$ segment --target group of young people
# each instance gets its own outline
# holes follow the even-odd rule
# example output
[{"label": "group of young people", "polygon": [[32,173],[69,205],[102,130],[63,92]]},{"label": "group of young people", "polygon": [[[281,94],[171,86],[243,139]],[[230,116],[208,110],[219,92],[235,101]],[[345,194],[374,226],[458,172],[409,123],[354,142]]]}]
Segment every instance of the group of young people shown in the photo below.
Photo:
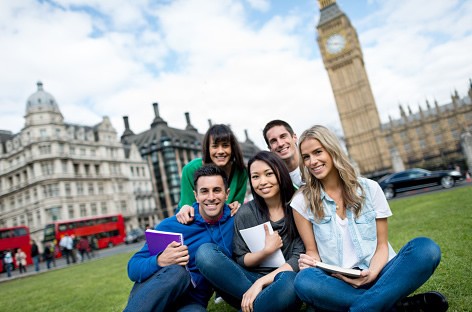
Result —
[{"label": "group of young people", "polygon": [[[298,311],[304,302],[317,311],[446,311],[448,307],[446,297],[434,291],[407,297],[430,278],[440,261],[441,255],[439,245],[425,237],[412,239],[396,254],[388,241],[387,218],[392,214],[381,189],[376,182],[357,175],[334,134],[325,127],[317,125],[303,132],[299,140],[289,124],[280,120],[273,120],[266,125],[262,133],[270,151],[261,151],[250,159],[246,169],[238,142],[230,128],[224,125],[213,125],[206,133],[203,144],[202,159],[195,159],[185,166],[182,173],[181,198],[177,215],[164,220],[156,226],[157,230],[183,233],[184,244],[173,242],[162,252],[156,255],[150,254],[147,244],[131,258],[128,264],[128,275],[134,283],[125,311],[205,311],[209,300],[215,290],[231,305],[243,311]],[[251,251],[242,236],[241,230],[264,224],[264,247],[257,251]],[[347,268],[357,268],[362,271],[360,277],[354,278],[339,274],[330,274],[316,266],[321,262]],[[285,262],[277,267],[265,266],[265,260],[280,250]],[[253,199],[244,203],[248,178]],[[268,221],[274,232],[269,231]]]}]

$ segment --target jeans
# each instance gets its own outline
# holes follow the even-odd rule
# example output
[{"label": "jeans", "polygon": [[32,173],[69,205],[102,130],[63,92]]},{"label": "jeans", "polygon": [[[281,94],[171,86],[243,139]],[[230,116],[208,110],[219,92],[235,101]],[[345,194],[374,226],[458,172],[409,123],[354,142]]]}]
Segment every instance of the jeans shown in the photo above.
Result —
[{"label": "jeans", "polygon": [[10,263],[6,263],[4,264],[6,269],[7,275],[8,277],[12,277],[11,276],[12,265],[14,264]]},{"label": "jeans", "polygon": [[[211,243],[207,243],[200,246],[196,254],[196,264],[202,274],[217,290],[224,299],[236,308],[240,308],[240,306],[243,295],[263,274],[249,271],[239,265],[229,257],[225,255],[218,245]],[[290,271],[279,272],[275,277],[274,281],[260,292],[253,303],[254,312],[265,311],[298,311],[302,303],[295,293],[294,284],[294,280],[297,273]]]},{"label": "jeans", "polygon": [[206,311],[206,307],[191,300],[186,294],[187,290],[192,287],[190,281],[190,276],[185,267],[178,265],[171,265],[162,268],[146,280],[140,283],[136,282],[133,287],[130,294],[127,305],[124,311],[128,312],[135,311],[176,311],[180,312],[193,311]]},{"label": "jeans", "polygon": [[355,288],[339,279],[331,276],[318,268],[310,268],[301,270],[295,279],[295,289],[301,300],[317,308],[329,311],[391,311],[396,302],[409,295],[427,281],[439,264],[441,256],[440,248],[435,242],[428,238],[420,237],[412,240],[405,245],[394,258],[389,261],[381,271],[374,282],[359,288]]},{"label": "jeans", "polygon": [[40,267],[39,263],[40,259],[39,260],[39,255],[37,256],[32,257],[34,263],[35,269],[36,272],[40,271]]}]

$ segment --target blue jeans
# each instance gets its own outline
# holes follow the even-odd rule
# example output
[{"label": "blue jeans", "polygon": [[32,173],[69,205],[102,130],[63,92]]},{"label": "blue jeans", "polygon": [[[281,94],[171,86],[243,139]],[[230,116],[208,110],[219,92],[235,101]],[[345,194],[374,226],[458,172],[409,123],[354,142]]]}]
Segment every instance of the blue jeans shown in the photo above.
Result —
[{"label": "blue jeans", "polygon": [[[217,244],[207,243],[200,246],[196,254],[196,264],[202,274],[217,290],[224,299],[236,308],[240,308],[240,306],[243,295],[263,274],[249,271],[239,265],[232,259],[225,255]],[[295,311],[299,310],[301,303],[296,294],[293,283],[297,273],[290,271],[286,271],[276,274],[273,282],[262,290],[255,299],[253,306],[255,312],[264,311]]]},{"label": "blue jeans", "polygon": [[130,294],[127,305],[124,311],[128,312],[135,311],[177,311],[182,312],[189,311],[206,311],[206,307],[193,301],[187,296],[187,292],[192,285],[190,283],[190,276],[185,267],[178,265],[171,265],[162,268],[146,280],[140,283],[136,282],[133,287]]},{"label": "blue jeans", "polygon": [[381,271],[376,280],[372,283],[359,288],[355,288],[339,279],[331,276],[318,268],[309,268],[300,271],[295,280],[295,289],[301,300],[317,308],[329,311],[391,311],[396,302],[409,295],[427,281],[439,264],[441,256],[440,248],[435,242],[428,238],[420,237],[412,240],[405,245],[394,258],[389,261]]},{"label": "blue jeans", "polygon": [[32,257],[34,263],[35,269],[35,271],[38,271],[36,272],[40,271],[40,267],[39,262],[40,261],[39,256],[36,256]]},{"label": "blue jeans", "polygon": [[12,265],[14,264],[10,263],[6,263],[4,264],[6,269],[7,275],[8,277],[12,277],[11,276]]}]

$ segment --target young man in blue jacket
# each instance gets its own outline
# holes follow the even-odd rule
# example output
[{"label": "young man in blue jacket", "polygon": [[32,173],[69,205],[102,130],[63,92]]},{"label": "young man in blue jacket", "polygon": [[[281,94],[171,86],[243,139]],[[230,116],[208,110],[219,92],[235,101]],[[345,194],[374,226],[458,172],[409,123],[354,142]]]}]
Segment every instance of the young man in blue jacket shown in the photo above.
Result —
[{"label": "young man in blue jacket", "polygon": [[213,290],[210,284],[200,273],[195,264],[195,254],[200,245],[211,242],[220,246],[230,257],[232,253],[233,225],[230,208],[225,204],[229,191],[226,173],[214,165],[205,165],[196,171],[194,177],[195,195],[196,201],[193,205],[195,212],[195,221],[189,225],[180,224],[175,216],[167,218],[155,227],[156,230],[183,233],[184,245],[176,242],[170,243],[163,252],[157,255],[150,255],[147,244],[128,261],[128,276],[135,283],[131,291],[125,311],[205,311]]}]

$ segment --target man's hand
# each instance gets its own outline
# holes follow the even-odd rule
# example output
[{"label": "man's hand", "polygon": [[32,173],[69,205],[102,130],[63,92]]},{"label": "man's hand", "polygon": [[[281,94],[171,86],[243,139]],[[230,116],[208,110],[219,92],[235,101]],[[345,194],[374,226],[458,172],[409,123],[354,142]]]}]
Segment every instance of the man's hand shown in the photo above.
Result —
[{"label": "man's hand", "polygon": [[277,231],[274,231],[273,234],[270,234],[268,228],[267,224],[264,224],[265,237],[265,241],[264,250],[267,254],[271,254],[275,252],[275,251],[283,246],[283,243],[281,238]]},{"label": "man's hand", "polygon": [[177,221],[182,224],[188,224],[193,222],[194,220],[194,209],[193,207],[188,205],[183,205],[180,210],[176,215]]},{"label": "man's hand", "polygon": [[235,201],[227,205],[230,207],[231,211],[231,216],[234,216],[238,210],[241,206],[241,203],[237,202],[239,201]]},{"label": "man's hand", "polygon": [[162,253],[158,256],[157,260],[157,264],[162,267],[170,265],[175,264],[183,266],[187,265],[189,259],[189,255],[187,246],[174,241],[170,243]]}]

